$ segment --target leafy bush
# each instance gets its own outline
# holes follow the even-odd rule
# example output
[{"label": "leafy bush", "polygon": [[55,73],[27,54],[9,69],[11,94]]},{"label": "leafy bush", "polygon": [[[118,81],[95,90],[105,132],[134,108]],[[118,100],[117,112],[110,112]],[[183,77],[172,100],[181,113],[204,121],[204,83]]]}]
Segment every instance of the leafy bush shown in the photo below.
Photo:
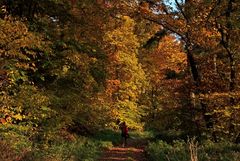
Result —
[{"label": "leafy bush", "polygon": [[91,161],[95,160],[100,155],[101,149],[112,146],[112,143],[109,141],[103,141],[89,138],[81,136],[77,136],[63,130],[61,131],[38,131],[34,134],[30,126],[25,126],[6,124],[0,126],[0,138],[1,136],[0,145],[0,160],[3,161],[17,160],[22,161],[81,161]]},{"label": "leafy bush", "polygon": [[27,149],[31,148],[32,144],[30,140],[29,140],[31,129],[31,127],[29,126],[19,126],[8,124],[4,125],[0,125],[0,136],[2,140],[3,141],[7,141],[7,143],[11,145],[11,147],[17,151],[21,152],[25,149]]},{"label": "leafy bush", "polygon": [[198,154],[199,160],[209,160],[226,161],[239,161],[240,159],[240,145],[228,142],[226,142],[214,143],[210,141],[205,141],[207,142],[204,142],[199,150],[199,156]]},{"label": "leafy bush", "polygon": [[185,161],[189,161],[190,159],[186,146],[185,142],[181,141],[174,141],[172,145],[165,143],[167,142],[162,141],[158,141],[154,143],[150,143],[146,149],[148,154],[150,158],[150,160],[156,161],[163,160],[177,161],[178,160]]},{"label": "leafy bush", "polygon": [[[240,160],[240,145],[235,144],[226,142],[218,143],[214,143],[210,141],[203,142],[201,145],[195,144],[191,141],[187,143],[183,141],[175,141],[171,144],[169,144],[163,141],[158,141],[156,142],[150,143],[146,149],[147,152],[149,156],[150,160],[155,161],[163,160],[176,161],[188,161],[195,157],[196,159],[197,157],[199,161],[231,161],[236,161]],[[196,153],[193,153],[198,156],[192,156],[193,154],[190,150],[191,148],[195,148]]]},{"label": "leafy bush", "polygon": [[107,148],[112,146],[113,143],[115,145],[120,144],[121,140],[121,138],[120,133],[113,131],[109,129],[107,129],[105,130],[100,131],[95,134],[94,139],[99,140],[103,146],[107,145],[108,143],[108,147]]},{"label": "leafy bush", "polygon": [[154,136],[154,132],[152,131],[130,131],[130,134],[131,138],[135,138],[148,139],[152,139]]},{"label": "leafy bush", "polygon": [[55,144],[46,146],[42,145],[38,145],[38,146],[33,148],[31,152],[26,153],[26,154],[22,159],[22,161],[32,161],[34,158],[34,161],[50,161],[48,160],[55,161],[94,161],[99,156],[101,147],[99,143],[99,142],[94,141],[84,137],[79,137],[76,141],[72,142],[67,141],[63,141],[62,143]]}]

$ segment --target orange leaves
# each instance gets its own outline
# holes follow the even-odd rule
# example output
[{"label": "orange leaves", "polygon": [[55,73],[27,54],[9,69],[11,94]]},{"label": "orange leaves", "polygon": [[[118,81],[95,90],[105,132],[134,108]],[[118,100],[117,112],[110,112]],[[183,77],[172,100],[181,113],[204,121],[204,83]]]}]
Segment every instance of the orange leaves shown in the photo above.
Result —
[{"label": "orange leaves", "polygon": [[159,44],[156,52],[152,54],[153,60],[151,61],[155,62],[161,72],[162,69],[163,71],[167,69],[176,70],[174,71],[178,72],[184,68],[186,64],[186,57],[185,53],[182,52],[181,45],[173,36],[165,36]]},{"label": "orange leaves", "polygon": [[187,63],[186,54],[182,50],[182,45],[175,37],[171,35],[167,35],[161,39],[158,45],[158,48],[153,51],[149,54],[147,56],[144,60],[146,65],[146,72],[148,75],[148,79],[150,83],[150,86],[155,93],[152,99],[154,99],[153,102],[157,101],[158,106],[157,108],[163,107],[167,109],[168,108],[175,108],[179,107],[178,102],[183,95],[182,90],[180,93],[179,89],[183,87],[187,78],[180,77],[180,73],[184,73],[187,67]]},{"label": "orange leaves", "polygon": [[195,28],[195,31],[191,31],[191,38],[194,43],[200,46],[207,48],[212,48],[216,46],[219,42],[218,39],[219,41],[220,36],[218,32],[216,30],[212,29],[208,29],[204,27],[199,27],[201,28]]},{"label": "orange leaves", "polygon": [[0,124],[6,124],[7,123],[5,119],[4,118],[0,118]]},{"label": "orange leaves", "polygon": [[121,83],[120,80],[115,80],[117,79],[113,80],[107,80],[106,83],[106,94],[111,97],[114,93],[115,91],[116,93],[119,89]]},{"label": "orange leaves", "polygon": [[140,5],[140,12],[144,13],[145,14],[149,13],[150,11],[149,7],[149,3],[145,2],[142,2]]}]

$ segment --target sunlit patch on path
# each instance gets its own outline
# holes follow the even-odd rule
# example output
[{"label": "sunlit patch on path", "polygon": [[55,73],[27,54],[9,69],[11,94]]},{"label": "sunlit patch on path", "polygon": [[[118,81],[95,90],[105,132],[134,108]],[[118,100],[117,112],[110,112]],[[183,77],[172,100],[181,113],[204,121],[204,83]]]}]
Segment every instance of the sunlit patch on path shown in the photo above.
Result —
[{"label": "sunlit patch on path", "polygon": [[143,142],[139,142],[136,140],[130,140],[129,145],[125,147],[118,146],[111,148],[110,148],[106,150],[105,151],[99,160],[100,161],[147,161],[147,160],[145,156],[144,150],[144,146]]}]

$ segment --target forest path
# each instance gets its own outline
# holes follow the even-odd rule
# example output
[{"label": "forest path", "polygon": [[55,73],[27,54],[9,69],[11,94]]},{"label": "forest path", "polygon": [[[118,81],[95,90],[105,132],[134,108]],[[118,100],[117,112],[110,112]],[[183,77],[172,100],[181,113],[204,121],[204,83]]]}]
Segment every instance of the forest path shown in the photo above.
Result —
[{"label": "forest path", "polygon": [[103,152],[103,154],[99,160],[100,161],[147,161],[147,158],[146,158],[144,149],[147,144],[147,140],[130,138],[129,140],[128,138],[128,145],[124,147],[120,146],[122,145],[115,146],[111,148],[107,149]]}]

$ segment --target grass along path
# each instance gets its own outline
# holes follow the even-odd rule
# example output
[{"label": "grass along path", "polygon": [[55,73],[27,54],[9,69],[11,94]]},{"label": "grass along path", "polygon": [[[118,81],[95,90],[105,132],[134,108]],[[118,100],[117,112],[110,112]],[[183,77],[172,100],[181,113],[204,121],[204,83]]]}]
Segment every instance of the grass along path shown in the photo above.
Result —
[{"label": "grass along path", "polygon": [[145,155],[144,149],[147,143],[147,141],[146,139],[134,138],[129,138],[128,141],[128,145],[124,147],[123,147],[120,145],[115,146],[111,148],[106,149],[103,153],[99,160],[100,161],[147,161],[147,159]]}]

